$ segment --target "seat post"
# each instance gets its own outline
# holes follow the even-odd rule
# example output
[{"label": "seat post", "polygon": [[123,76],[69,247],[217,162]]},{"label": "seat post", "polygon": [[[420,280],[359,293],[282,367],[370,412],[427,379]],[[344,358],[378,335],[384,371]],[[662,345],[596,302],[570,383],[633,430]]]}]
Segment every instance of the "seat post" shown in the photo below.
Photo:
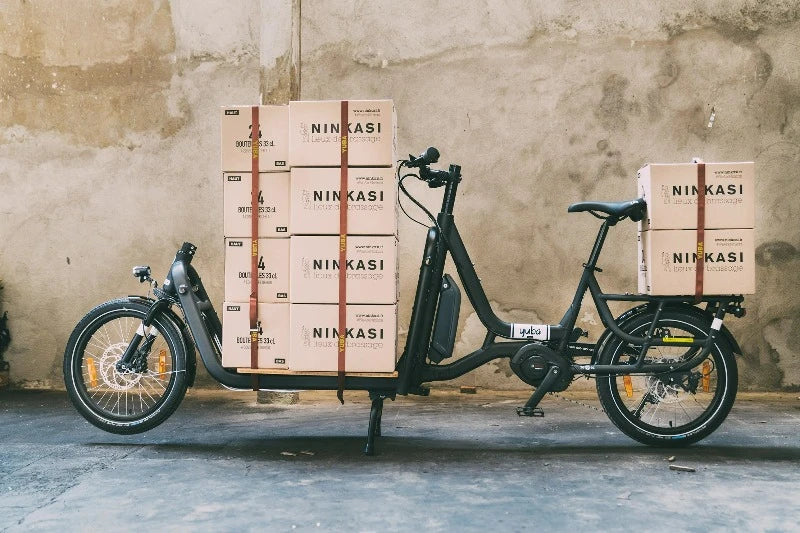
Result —
[{"label": "seat post", "polygon": [[610,216],[604,220],[598,232],[595,243],[586,266],[587,269],[595,269],[601,251],[610,226],[615,225],[618,220]]}]

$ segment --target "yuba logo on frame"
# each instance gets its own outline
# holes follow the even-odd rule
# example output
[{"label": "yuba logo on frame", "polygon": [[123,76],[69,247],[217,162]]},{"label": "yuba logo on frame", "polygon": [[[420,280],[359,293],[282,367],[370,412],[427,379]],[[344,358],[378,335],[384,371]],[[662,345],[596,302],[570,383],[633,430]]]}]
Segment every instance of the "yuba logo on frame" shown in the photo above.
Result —
[{"label": "yuba logo on frame", "polygon": [[549,325],[533,324],[512,324],[512,334],[511,338],[531,339],[544,340],[549,340],[550,329]]}]

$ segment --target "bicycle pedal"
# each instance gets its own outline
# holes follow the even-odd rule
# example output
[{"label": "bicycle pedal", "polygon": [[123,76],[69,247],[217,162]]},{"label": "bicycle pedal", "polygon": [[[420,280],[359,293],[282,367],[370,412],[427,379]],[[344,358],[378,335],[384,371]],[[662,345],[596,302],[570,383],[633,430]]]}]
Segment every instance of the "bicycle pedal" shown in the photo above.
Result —
[{"label": "bicycle pedal", "polygon": [[538,407],[518,407],[516,410],[518,416],[533,417],[544,417],[544,413],[542,408]]}]

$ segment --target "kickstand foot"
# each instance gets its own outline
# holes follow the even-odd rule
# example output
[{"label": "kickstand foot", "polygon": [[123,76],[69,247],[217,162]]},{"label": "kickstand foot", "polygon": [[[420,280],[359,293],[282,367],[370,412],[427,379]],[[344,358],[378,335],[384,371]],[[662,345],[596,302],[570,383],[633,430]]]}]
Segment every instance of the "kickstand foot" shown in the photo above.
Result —
[{"label": "kickstand foot", "polygon": [[368,430],[367,441],[364,452],[366,456],[371,456],[375,455],[375,437],[380,436],[381,434],[381,421],[383,405],[385,396],[379,395],[372,397],[372,404],[370,414]]},{"label": "kickstand foot", "polygon": [[518,407],[517,412],[518,416],[535,417],[544,417],[544,413],[541,407],[532,407],[534,408],[526,407]]}]

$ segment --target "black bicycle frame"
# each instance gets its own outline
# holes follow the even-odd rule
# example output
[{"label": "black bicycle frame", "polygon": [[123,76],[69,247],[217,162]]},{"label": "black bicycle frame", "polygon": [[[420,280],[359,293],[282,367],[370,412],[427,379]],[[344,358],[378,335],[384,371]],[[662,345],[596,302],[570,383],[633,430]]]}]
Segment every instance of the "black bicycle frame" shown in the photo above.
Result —
[{"label": "black bicycle frame", "polygon": [[[603,294],[595,277],[596,265],[609,228],[619,221],[611,216],[603,222],[577,287],[572,303],[558,324],[539,325],[544,333],[534,338],[495,316],[454,221],[453,211],[461,168],[452,164],[447,174],[442,207],[435,225],[428,229],[405,349],[398,363],[396,378],[346,376],[345,388],[368,391],[377,395],[424,393],[421,383],[454,379],[494,359],[512,356],[531,342],[545,344],[561,354],[597,357],[597,345],[574,342],[582,332],[575,325],[586,290],[590,292],[603,323],[613,334],[634,346],[639,352],[633,364],[598,365],[571,364],[573,374],[615,374],[675,372],[694,367],[707,355],[721,330],[731,339],[721,322],[729,308],[740,310],[741,296],[706,297],[702,299],[714,312],[714,320],[707,336],[686,341],[654,338],[655,325],[665,308],[693,303],[690,297],[658,297],[643,295]],[[198,351],[209,374],[225,386],[240,389],[304,389],[335,390],[338,385],[335,377],[312,375],[252,374],[239,373],[221,366],[222,325],[198,274],[191,263],[196,247],[186,242],[176,256],[163,289],[163,297],[153,306],[162,305],[164,300],[180,305]],[[449,252],[470,302],[487,331],[483,344],[479,349],[449,364],[435,365],[426,363],[445,261]],[[618,326],[608,306],[607,301],[644,301],[655,308],[655,317],[645,337],[629,335]],[[685,362],[644,364],[644,358],[650,346],[688,346],[695,351]],[[497,337],[517,340],[496,342]]]},{"label": "black bicycle frame", "polygon": [[[422,383],[453,379],[496,358],[511,357],[522,347],[532,342],[545,343],[561,354],[596,355],[595,346],[573,342],[581,333],[575,326],[585,293],[589,291],[598,310],[602,323],[621,339],[640,348],[635,364],[597,365],[571,365],[572,373],[597,375],[672,372],[694,367],[704,359],[715,342],[723,318],[731,305],[739,306],[742,296],[714,296],[701,299],[715,309],[715,327],[710,328],[708,336],[684,342],[653,337],[655,326],[663,310],[672,305],[694,303],[691,297],[603,294],[595,277],[599,256],[609,229],[619,221],[613,217],[606,218],[602,224],[576,290],[572,303],[558,324],[548,325],[534,325],[549,333],[534,339],[495,343],[496,337],[516,339],[514,324],[503,321],[493,311],[455,224],[453,210],[460,174],[460,167],[451,164],[441,210],[437,217],[437,224],[428,230],[405,349],[398,365],[398,395],[415,391]],[[449,251],[470,303],[487,331],[483,345],[477,350],[449,364],[433,365],[426,363],[443,269]],[[650,303],[656,307],[654,319],[646,337],[633,336],[620,329],[606,301],[637,301]],[[682,363],[643,363],[649,346],[695,346],[695,353]]]}]

